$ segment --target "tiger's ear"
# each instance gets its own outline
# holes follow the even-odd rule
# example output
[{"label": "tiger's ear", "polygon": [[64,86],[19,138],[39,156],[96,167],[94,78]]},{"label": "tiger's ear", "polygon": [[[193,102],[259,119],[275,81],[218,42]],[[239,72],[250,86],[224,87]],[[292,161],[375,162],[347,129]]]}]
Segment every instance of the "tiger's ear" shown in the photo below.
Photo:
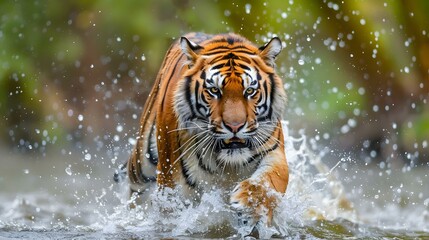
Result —
[{"label": "tiger's ear", "polygon": [[182,51],[187,57],[190,62],[190,64],[193,64],[196,60],[198,57],[200,50],[204,48],[201,46],[189,40],[185,37],[181,37],[180,42],[181,47]]},{"label": "tiger's ear", "polygon": [[280,53],[282,49],[282,45],[281,40],[277,37],[273,37],[268,43],[263,46],[259,48],[259,53],[262,58],[268,65],[273,66],[275,65],[275,60],[276,56]]}]

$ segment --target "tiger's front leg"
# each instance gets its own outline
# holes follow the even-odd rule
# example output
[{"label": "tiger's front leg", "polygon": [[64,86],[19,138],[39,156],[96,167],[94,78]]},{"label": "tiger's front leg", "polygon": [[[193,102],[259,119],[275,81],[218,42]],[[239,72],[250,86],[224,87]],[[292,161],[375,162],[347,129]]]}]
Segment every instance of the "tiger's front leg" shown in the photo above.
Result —
[{"label": "tiger's front leg", "polygon": [[[248,215],[251,219],[255,223],[266,216],[267,225],[270,226],[273,218],[273,213],[278,203],[280,197],[285,193],[288,182],[288,167],[283,147],[279,147],[278,149],[265,156],[260,165],[253,175],[249,178],[239,183],[233,191],[230,197],[231,206],[240,214]],[[245,220],[244,224],[249,224]]]}]

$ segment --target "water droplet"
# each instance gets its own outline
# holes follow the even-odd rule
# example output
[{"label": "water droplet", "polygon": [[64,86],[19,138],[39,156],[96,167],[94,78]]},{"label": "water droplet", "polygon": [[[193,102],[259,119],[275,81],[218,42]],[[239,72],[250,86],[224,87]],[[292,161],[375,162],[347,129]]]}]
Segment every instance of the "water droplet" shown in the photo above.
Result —
[{"label": "water droplet", "polygon": [[348,82],[346,85],[346,87],[349,91],[350,90],[353,88],[353,83],[352,82]]},{"label": "water droplet", "polygon": [[70,177],[72,174],[71,165],[69,165],[65,170],[65,171]]},{"label": "water droplet", "polygon": [[92,157],[90,153],[86,153],[84,156],[84,159],[87,160],[91,160],[91,156]]},{"label": "water droplet", "polygon": [[350,127],[347,125],[343,125],[341,128],[341,133],[343,133],[344,134],[349,132],[350,131]]},{"label": "water droplet", "polygon": [[135,138],[128,138],[128,143],[131,145],[135,145],[137,141],[136,140]]},{"label": "water droplet", "polygon": [[357,125],[357,121],[354,119],[349,119],[348,121],[348,125],[353,128],[354,127],[358,126]]},{"label": "water droplet", "polygon": [[404,71],[405,73],[409,73],[409,67],[405,66],[407,67],[404,67]]},{"label": "water droplet", "polygon": [[245,4],[245,10],[246,14],[250,14],[251,8],[251,4],[247,4],[249,3]]}]

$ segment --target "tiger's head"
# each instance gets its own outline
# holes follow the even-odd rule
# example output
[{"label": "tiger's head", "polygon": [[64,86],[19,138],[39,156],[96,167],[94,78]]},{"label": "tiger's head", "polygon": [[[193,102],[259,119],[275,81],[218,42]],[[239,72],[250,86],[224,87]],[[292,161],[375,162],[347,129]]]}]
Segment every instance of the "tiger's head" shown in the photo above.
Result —
[{"label": "tiger's head", "polygon": [[282,48],[281,41],[276,37],[266,44],[259,48],[240,36],[232,34],[227,34],[199,45],[182,36],[180,43],[182,51],[187,58],[186,67],[187,69],[176,92],[174,105],[180,129],[185,131],[194,144],[193,146],[185,146],[190,152],[226,165],[244,166],[256,155],[267,150],[266,144],[271,138],[281,118],[286,102],[286,96],[281,80],[274,70],[274,61]]}]

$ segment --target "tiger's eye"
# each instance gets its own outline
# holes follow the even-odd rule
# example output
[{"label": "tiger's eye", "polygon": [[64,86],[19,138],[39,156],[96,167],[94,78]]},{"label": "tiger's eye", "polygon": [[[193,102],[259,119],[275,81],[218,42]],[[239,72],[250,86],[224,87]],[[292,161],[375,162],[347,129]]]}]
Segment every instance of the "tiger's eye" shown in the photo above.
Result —
[{"label": "tiger's eye", "polygon": [[211,87],[213,88],[210,88],[210,90],[212,93],[216,93],[220,90],[219,89],[215,87]]},{"label": "tiger's eye", "polygon": [[246,90],[246,94],[250,95],[250,94],[254,93],[255,89],[251,88],[247,88]]}]

